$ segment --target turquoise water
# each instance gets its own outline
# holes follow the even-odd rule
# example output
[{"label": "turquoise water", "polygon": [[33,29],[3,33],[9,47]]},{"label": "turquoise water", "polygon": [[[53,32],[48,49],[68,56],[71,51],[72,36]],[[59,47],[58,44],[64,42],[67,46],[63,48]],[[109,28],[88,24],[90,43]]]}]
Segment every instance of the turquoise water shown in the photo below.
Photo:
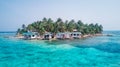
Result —
[{"label": "turquoise water", "polygon": [[12,35],[15,33],[0,33],[0,67],[120,67],[120,38],[119,31],[112,31],[114,32],[108,31],[110,32],[103,32],[106,33],[110,33],[115,35],[111,37],[105,36],[101,36],[84,39],[74,40],[69,40],[45,41],[26,40],[22,40],[11,38],[4,38],[4,36]]}]

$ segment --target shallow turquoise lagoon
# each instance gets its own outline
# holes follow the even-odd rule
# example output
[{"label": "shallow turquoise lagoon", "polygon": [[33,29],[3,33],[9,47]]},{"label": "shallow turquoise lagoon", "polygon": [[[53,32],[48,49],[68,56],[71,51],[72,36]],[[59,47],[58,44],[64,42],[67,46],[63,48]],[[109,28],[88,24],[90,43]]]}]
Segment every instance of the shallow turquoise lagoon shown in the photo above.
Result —
[{"label": "shallow turquoise lagoon", "polygon": [[85,39],[67,40],[46,41],[48,40],[45,41],[26,40],[22,40],[11,38],[5,38],[3,37],[7,35],[6,34],[2,35],[4,33],[0,33],[0,67],[120,67],[120,40],[119,31],[115,31],[111,32],[104,32],[106,33],[110,33],[115,35],[111,37],[105,36],[94,37]]}]

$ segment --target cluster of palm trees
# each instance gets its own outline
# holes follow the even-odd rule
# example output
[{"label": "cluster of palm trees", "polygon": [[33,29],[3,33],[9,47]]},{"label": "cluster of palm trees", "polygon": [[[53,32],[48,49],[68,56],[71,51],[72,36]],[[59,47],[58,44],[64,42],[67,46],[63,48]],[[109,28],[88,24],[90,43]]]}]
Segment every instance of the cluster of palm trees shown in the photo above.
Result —
[{"label": "cluster of palm trees", "polygon": [[77,31],[82,33],[83,35],[86,34],[91,34],[102,33],[103,29],[103,26],[101,25],[96,24],[98,23],[94,24],[93,23],[89,24],[85,24],[81,21],[80,20],[76,22],[72,19],[73,20],[67,21],[69,20],[64,21],[60,18],[57,19],[57,21],[54,21],[50,18],[46,19],[48,18],[43,18],[43,20],[42,21],[38,21],[28,25],[29,26],[25,26],[23,23],[21,30],[20,27],[17,32],[18,33],[22,34],[23,33],[30,31],[34,32],[38,32],[41,36],[42,35],[46,32],[50,32],[54,34],[58,33],[59,32],[73,32],[76,28]]}]

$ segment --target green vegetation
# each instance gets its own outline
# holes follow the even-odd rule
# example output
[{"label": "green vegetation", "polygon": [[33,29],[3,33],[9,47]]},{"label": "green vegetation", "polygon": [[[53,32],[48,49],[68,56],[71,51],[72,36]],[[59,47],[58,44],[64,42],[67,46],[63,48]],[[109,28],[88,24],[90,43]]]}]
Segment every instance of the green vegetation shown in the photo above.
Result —
[{"label": "green vegetation", "polygon": [[29,26],[25,26],[23,23],[21,30],[20,27],[17,32],[17,33],[21,34],[29,31],[36,32],[37,32],[41,35],[42,35],[46,32],[50,32],[55,34],[59,32],[71,32],[76,29],[77,31],[82,33],[83,35],[88,34],[93,34],[102,33],[103,29],[103,26],[101,25],[96,24],[98,23],[94,24],[93,23],[89,24],[85,24],[81,21],[80,20],[76,22],[73,20],[70,21],[66,20],[65,22],[60,18],[57,19],[57,21],[53,21],[51,18],[47,19],[48,18],[43,18],[43,20],[42,21],[38,21],[28,25]]}]

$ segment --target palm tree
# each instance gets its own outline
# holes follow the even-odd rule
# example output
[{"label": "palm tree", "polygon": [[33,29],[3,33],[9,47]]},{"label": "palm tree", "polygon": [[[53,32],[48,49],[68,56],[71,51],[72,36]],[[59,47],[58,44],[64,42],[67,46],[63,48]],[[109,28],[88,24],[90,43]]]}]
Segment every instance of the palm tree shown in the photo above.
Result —
[{"label": "palm tree", "polygon": [[22,29],[26,29],[26,27],[24,23],[22,26]]},{"label": "palm tree", "polygon": [[48,33],[49,32],[53,31],[54,26],[53,25],[53,21],[50,17],[45,25],[45,29]]},{"label": "palm tree", "polygon": [[64,23],[63,20],[60,18],[59,17],[55,23],[51,18],[48,18],[48,19],[44,17],[42,21],[37,21],[31,24],[29,24],[26,28],[25,24],[23,24],[21,30],[20,27],[17,31],[17,33],[21,33],[21,34],[26,32],[29,31],[39,32],[40,34],[41,35],[42,35],[46,32],[53,32],[51,33],[55,34],[59,32],[63,32],[67,31],[71,32],[75,29],[77,29],[77,31],[81,32],[83,34],[93,34],[102,33],[103,29],[103,26],[101,25],[96,24],[98,23],[94,24],[93,23],[89,24],[85,24],[80,20],[76,23],[73,19],[70,21],[66,20]]},{"label": "palm tree", "polygon": [[80,19],[77,23],[77,29],[79,32],[83,32],[84,25],[82,21]]},{"label": "palm tree", "polygon": [[42,35],[46,32],[45,31],[44,24],[41,22],[39,22],[39,25],[37,30],[41,36]]},{"label": "palm tree", "polygon": [[75,21],[73,20],[71,20],[68,24],[68,31],[70,32],[74,31],[72,30],[75,29],[75,23],[74,25]]},{"label": "palm tree", "polygon": [[89,34],[90,33],[89,29],[90,29],[88,25],[89,24],[84,24],[84,27],[82,33],[85,34]]},{"label": "palm tree", "polygon": [[55,24],[55,28],[57,29],[55,29],[57,33],[60,32],[62,32],[63,25],[62,27],[63,23],[63,22],[61,18],[58,18]]},{"label": "palm tree", "polygon": [[89,32],[91,34],[95,34],[95,27],[93,23],[92,23],[90,24],[89,25],[89,29],[90,27]]},{"label": "palm tree", "polygon": [[95,27],[95,33],[99,33],[100,31],[99,26],[96,22]]},{"label": "palm tree", "polygon": [[68,31],[68,27],[69,29],[68,25],[69,21],[67,19],[64,24],[65,26],[65,31]]},{"label": "palm tree", "polygon": [[21,31],[21,30],[22,29],[18,28],[17,32],[17,36],[18,34],[22,34]]},{"label": "palm tree", "polygon": [[42,21],[45,22],[47,22],[47,18],[45,16]]},{"label": "palm tree", "polygon": [[99,27],[99,33],[102,33],[103,29],[103,26],[101,24]]},{"label": "palm tree", "polygon": [[59,31],[61,32],[65,32],[66,28],[64,22],[60,22],[59,25]]},{"label": "palm tree", "polygon": [[35,28],[31,25],[33,24],[29,24],[27,27],[27,30],[30,31],[35,31]]}]

